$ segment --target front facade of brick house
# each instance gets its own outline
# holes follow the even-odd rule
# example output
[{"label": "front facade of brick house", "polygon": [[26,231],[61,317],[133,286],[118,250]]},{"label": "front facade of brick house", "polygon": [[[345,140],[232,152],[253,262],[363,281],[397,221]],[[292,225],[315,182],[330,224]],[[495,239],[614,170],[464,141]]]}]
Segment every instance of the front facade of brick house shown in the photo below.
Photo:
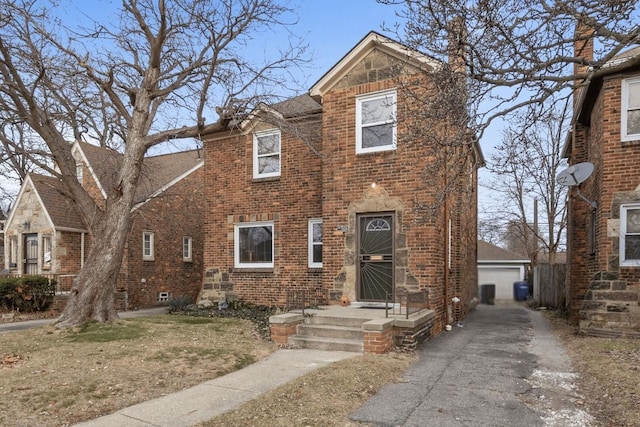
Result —
[{"label": "front facade of brick house", "polygon": [[[132,222],[118,283],[117,308],[121,310],[154,306],[175,296],[186,296],[196,300],[202,281],[202,159],[196,151],[146,158],[136,206],[132,210]],[[3,268],[11,275],[32,274],[50,275],[56,279],[61,293],[69,291],[74,277],[78,275],[91,246],[91,235],[73,202],[65,194],[63,183],[56,178],[30,173],[21,186],[15,205],[7,217]],[[84,143],[75,143],[73,151],[78,167],[78,177],[89,193],[99,204],[104,203],[122,154]]]},{"label": "front facade of brick house", "polygon": [[[284,306],[290,290],[325,293],[334,304],[345,298],[353,305],[376,305],[404,291],[428,291],[430,306],[437,312],[436,333],[455,316],[464,316],[476,297],[476,201],[477,169],[483,161],[479,148],[471,143],[468,151],[461,150],[461,156],[469,156],[463,182],[438,205],[441,189],[424,184],[430,160],[422,140],[408,141],[406,86],[416,90],[429,85],[428,71],[434,64],[408,57],[406,48],[378,34],[370,33],[304,95],[257,111],[231,130],[207,136],[204,142],[206,198],[204,258],[205,272],[203,295],[213,298],[235,297],[258,304]],[[424,206],[438,206],[435,214],[426,213]],[[462,301],[455,307],[451,301],[456,296]]]},{"label": "front facade of brick house", "polygon": [[[568,203],[568,218],[567,299],[572,323],[579,325],[581,333],[596,335],[640,334],[640,310],[638,297],[640,290],[640,169],[640,71],[637,60],[640,55],[640,48],[635,48],[620,55],[603,67],[604,72],[576,92],[575,111],[571,134],[563,151],[571,166],[587,161],[595,166],[592,175],[577,189],[573,186]],[[593,45],[591,41],[576,47],[577,52],[590,58],[593,54]],[[587,199],[581,198],[578,191]]]}]

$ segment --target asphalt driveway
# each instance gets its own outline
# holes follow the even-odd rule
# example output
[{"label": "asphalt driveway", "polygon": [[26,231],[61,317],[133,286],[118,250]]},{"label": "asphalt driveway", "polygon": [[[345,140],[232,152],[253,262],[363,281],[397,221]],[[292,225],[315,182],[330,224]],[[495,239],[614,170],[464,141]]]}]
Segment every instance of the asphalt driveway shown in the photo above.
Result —
[{"label": "asphalt driveway", "polygon": [[485,426],[590,426],[590,417],[574,404],[579,398],[573,383],[575,376],[571,371],[570,363],[561,344],[551,331],[548,323],[540,313],[515,303],[493,305],[481,305],[466,318],[461,327],[454,326],[452,332],[444,332],[430,342],[423,344],[418,352],[419,360],[407,370],[399,382],[387,385],[349,417],[353,420],[376,426],[436,426],[440,427]]}]

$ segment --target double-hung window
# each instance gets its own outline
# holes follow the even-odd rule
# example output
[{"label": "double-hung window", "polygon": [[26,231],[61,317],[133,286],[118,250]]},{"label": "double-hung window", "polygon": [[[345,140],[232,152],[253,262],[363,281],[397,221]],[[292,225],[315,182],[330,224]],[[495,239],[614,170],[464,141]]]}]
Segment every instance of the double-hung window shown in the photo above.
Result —
[{"label": "double-hung window", "polygon": [[308,264],[309,268],[322,268],[322,239],[323,235],[322,226],[322,219],[310,219],[308,226]]},{"label": "double-hung window", "polygon": [[640,266],[640,204],[630,204],[620,206],[620,242],[619,246],[620,250],[619,256],[621,266]]},{"label": "double-hung window", "polygon": [[253,135],[253,177],[258,178],[273,177],[280,176],[281,166],[281,155],[280,151],[281,143],[281,134],[279,130],[268,130],[270,131],[258,132]]},{"label": "double-hung window", "polygon": [[192,238],[188,236],[183,236],[182,245],[182,251],[183,261],[186,262],[191,262],[192,260]]},{"label": "double-hung window", "polygon": [[234,264],[236,268],[274,268],[274,226],[273,222],[256,222],[254,223],[246,223],[236,224],[234,230]]},{"label": "double-hung window", "polygon": [[359,96],[356,100],[356,153],[364,153],[393,150],[396,148],[396,91],[394,90]]},{"label": "double-hung window", "polygon": [[143,260],[150,261],[154,260],[154,232],[144,231],[142,236],[143,244],[142,251],[143,249]]},{"label": "double-hung window", "polygon": [[636,78],[626,79],[622,80],[622,98],[621,131],[621,137],[622,141],[640,140],[640,77]]}]

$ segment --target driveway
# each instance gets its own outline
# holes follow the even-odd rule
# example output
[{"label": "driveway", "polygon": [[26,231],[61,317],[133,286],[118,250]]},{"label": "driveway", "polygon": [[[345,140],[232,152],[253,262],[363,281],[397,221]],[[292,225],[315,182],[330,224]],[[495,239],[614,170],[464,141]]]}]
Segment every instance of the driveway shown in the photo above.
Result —
[{"label": "driveway", "polygon": [[576,403],[580,398],[573,383],[575,379],[569,360],[562,346],[541,314],[516,303],[510,302],[496,305],[480,305],[467,318],[460,327],[454,326],[452,331],[444,332],[418,350],[419,360],[408,369],[397,383],[387,385],[350,416],[352,420],[375,426],[436,426],[441,427],[498,426],[590,426],[592,420]]}]

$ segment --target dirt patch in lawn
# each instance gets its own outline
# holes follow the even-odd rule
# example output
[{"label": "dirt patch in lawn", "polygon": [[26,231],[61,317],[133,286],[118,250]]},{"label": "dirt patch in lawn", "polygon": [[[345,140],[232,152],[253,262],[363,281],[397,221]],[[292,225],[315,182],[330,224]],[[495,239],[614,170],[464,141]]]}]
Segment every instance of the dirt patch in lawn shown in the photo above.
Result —
[{"label": "dirt patch in lawn", "polygon": [[584,337],[576,334],[576,329],[570,326],[562,319],[549,315],[555,331],[562,341],[572,362],[574,372],[578,374],[576,379],[580,394],[583,396],[585,409],[595,419],[594,426],[640,426],[640,339]]},{"label": "dirt patch in lawn", "polygon": [[0,425],[23,426],[65,426],[111,413],[121,408],[184,389],[243,367],[277,350],[275,345],[260,338],[254,324],[249,321],[231,318],[214,318],[165,315],[117,321],[112,324],[89,323],[75,330],[57,330],[52,326],[0,335]]}]

